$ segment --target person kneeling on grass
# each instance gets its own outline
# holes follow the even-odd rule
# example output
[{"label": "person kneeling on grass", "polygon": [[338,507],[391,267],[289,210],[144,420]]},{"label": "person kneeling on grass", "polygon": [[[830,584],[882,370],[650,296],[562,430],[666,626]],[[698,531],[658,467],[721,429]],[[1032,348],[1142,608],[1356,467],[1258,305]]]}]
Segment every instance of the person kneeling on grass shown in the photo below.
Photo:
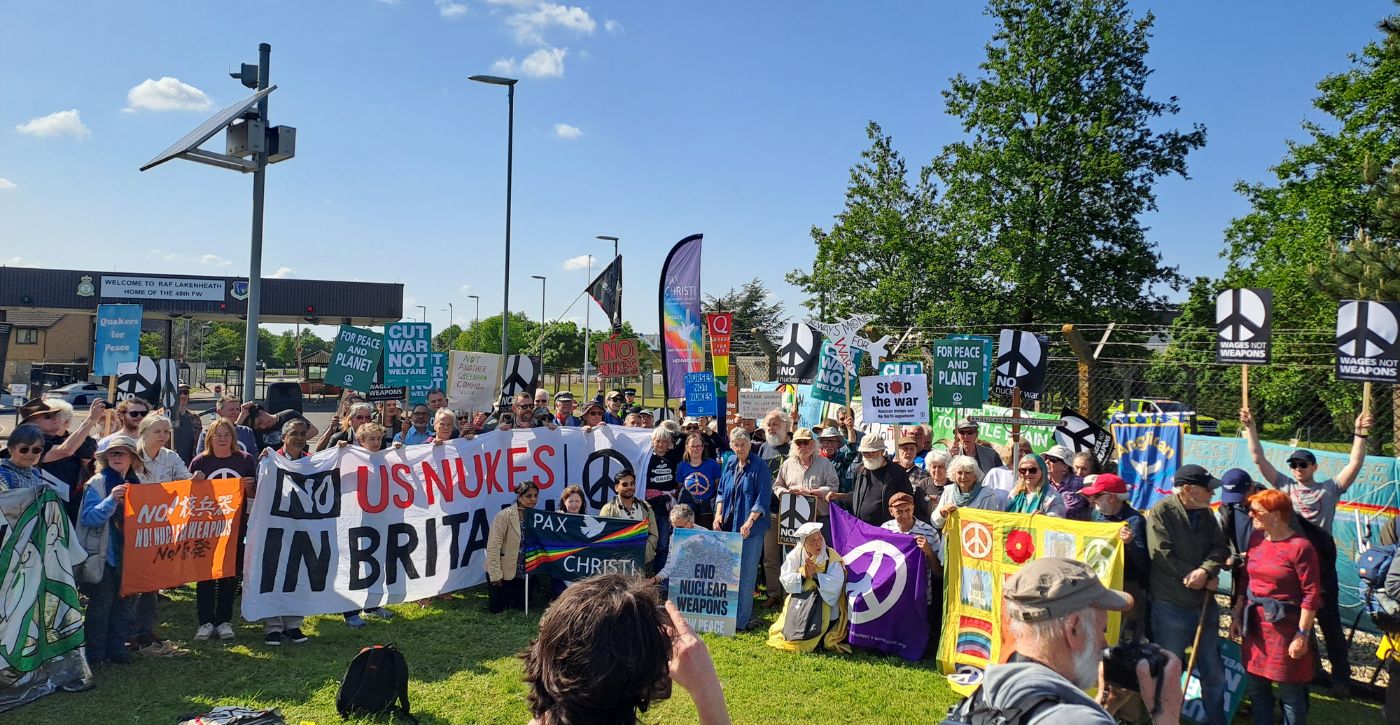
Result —
[{"label": "person kneeling on grass", "polygon": [[846,642],[849,624],[849,616],[846,592],[846,571],[840,555],[825,544],[821,524],[809,521],[796,529],[796,536],[800,544],[786,555],[781,569],[780,581],[787,595],[781,612],[769,631],[768,645],[784,651],[809,652],[822,645],[831,652],[851,653],[851,648]]},{"label": "person kneeling on grass", "polygon": [[596,725],[633,725],[653,703],[670,698],[672,682],[678,683],[692,696],[701,725],[727,725],[730,721],[722,687],[707,649],[671,601],[659,608],[654,588],[647,579],[609,573],[586,579],[567,589],[546,611],[540,621],[539,635],[523,655],[532,725],[565,725],[584,722]]}]

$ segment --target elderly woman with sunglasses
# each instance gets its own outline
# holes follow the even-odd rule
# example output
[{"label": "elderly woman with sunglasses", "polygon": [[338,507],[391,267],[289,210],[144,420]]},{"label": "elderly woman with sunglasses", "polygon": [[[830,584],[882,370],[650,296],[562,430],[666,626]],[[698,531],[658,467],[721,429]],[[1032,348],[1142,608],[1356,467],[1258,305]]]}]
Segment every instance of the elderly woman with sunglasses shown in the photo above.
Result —
[{"label": "elderly woman with sunglasses", "polygon": [[1315,662],[1311,649],[1313,624],[1323,601],[1319,558],[1310,541],[1291,527],[1294,507],[1288,495],[1278,490],[1264,490],[1247,498],[1248,513],[1254,524],[1244,569],[1236,568],[1234,615],[1230,630],[1231,637],[1241,640],[1245,668],[1250,676],[1250,690],[1256,723],[1274,723],[1274,684],[1278,685],[1284,723],[1304,723],[1308,711],[1309,685],[1314,675]]},{"label": "elderly woman with sunglasses", "polygon": [[39,487],[45,485],[45,480],[39,468],[40,460],[44,452],[44,434],[37,426],[27,424],[17,427],[9,437],[6,452],[8,457],[0,458],[0,490],[8,490]]},{"label": "elderly woman with sunglasses", "polygon": [[1065,502],[1058,491],[1050,484],[1047,466],[1040,456],[1032,453],[1020,457],[1016,471],[1019,476],[1004,510],[1011,513],[1040,514],[1062,518],[1066,517],[1067,510]]}]

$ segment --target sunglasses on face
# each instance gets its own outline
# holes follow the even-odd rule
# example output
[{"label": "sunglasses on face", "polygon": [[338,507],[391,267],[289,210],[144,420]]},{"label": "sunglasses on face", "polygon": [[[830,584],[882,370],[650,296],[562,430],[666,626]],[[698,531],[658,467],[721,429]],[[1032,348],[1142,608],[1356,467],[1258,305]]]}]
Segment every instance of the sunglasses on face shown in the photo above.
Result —
[{"label": "sunglasses on face", "polygon": [[122,450],[114,450],[106,453],[107,458],[118,457],[125,457],[129,455],[128,451]]},{"label": "sunglasses on face", "polygon": [[469,422],[470,418],[467,416],[458,416],[457,419],[458,422]]},{"label": "sunglasses on face", "polygon": [[10,449],[18,454],[23,455],[38,454],[43,452],[43,445],[36,445],[34,446],[16,446]]},{"label": "sunglasses on face", "polygon": [[1250,516],[1259,517],[1264,515],[1268,512],[1258,509],[1250,508],[1248,512]]},{"label": "sunglasses on face", "polygon": [[1039,473],[1039,468],[1022,468],[1018,469],[1021,474],[1028,475]]},{"label": "sunglasses on face", "polygon": [[799,446],[807,446],[812,444],[812,440],[800,439],[793,442]]},{"label": "sunglasses on face", "polygon": [[371,419],[371,415],[357,415],[352,417],[352,420],[358,420],[367,421]]},{"label": "sunglasses on face", "polygon": [[1043,459],[1046,463],[1059,463],[1063,465],[1064,461],[1060,459],[1048,456],[1044,456]]},{"label": "sunglasses on face", "polygon": [[142,418],[147,415],[148,411],[141,410],[143,411],[127,411],[126,414],[128,417],[137,418]]},{"label": "sunglasses on face", "polygon": [[1294,470],[1309,467],[1310,464],[1304,461],[1296,460],[1291,460],[1287,462],[1289,468]]}]

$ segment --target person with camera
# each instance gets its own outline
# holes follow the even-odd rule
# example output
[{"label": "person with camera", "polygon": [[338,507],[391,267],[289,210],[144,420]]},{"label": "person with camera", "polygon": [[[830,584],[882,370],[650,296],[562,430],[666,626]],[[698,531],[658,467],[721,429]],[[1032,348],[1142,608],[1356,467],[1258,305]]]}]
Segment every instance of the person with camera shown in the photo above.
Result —
[{"label": "person with camera", "polygon": [[1218,577],[1230,555],[1229,545],[1217,519],[1210,510],[1212,492],[1221,482],[1200,465],[1188,464],[1179,468],[1174,475],[1173,494],[1162,499],[1149,510],[1147,530],[1148,550],[1151,561],[1148,577],[1150,607],[1149,618],[1153,641],[1183,660],[1194,641],[1196,670],[1202,685],[1202,701],[1208,724],[1219,725],[1225,724],[1225,670],[1219,649],[1218,608],[1215,599]]},{"label": "person with camera", "polygon": [[[1041,558],[1021,568],[1006,581],[1003,591],[1003,615],[1016,649],[1005,664],[988,666],[979,690],[951,710],[944,724],[1001,722],[1034,725],[1112,725],[1116,721],[1108,708],[1115,708],[1114,687],[1140,691],[1155,725],[1178,724],[1183,703],[1180,659],[1154,645],[1134,643],[1112,649],[1105,658],[1108,611],[1128,612],[1134,602],[1127,593],[1106,588],[1089,565],[1065,558]],[[1097,688],[1101,701],[1087,695],[1087,689]]]},{"label": "person with camera", "polygon": [[560,725],[570,723],[635,723],[652,704],[671,698],[673,681],[691,696],[700,725],[728,725],[730,721],[722,685],[706,646],[671,601],[659,606],[656,589],[648,579],[617,574],[602,574],[570,585],[549,607],[539,622],[539,633],[523,656],[531,725]]}]

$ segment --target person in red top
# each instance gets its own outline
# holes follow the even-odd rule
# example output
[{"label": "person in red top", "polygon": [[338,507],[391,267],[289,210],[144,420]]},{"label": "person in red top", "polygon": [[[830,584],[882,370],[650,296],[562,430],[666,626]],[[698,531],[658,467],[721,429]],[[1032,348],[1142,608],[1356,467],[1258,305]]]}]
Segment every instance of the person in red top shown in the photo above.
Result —
[{"label": "person in red top", "polygon": [[1265,490],[1248,497],[1249,514],[1255,524],[1243,571],[1236,569],[1236,591],[1235,614],[1231,626],[1231,637],[1241,639],[1243,656],[1249,677],[1255,724],[1266,725],[1275,722],[1273,688],[1277,682],[1285,725],[1306,722],[1309,695],[1308,686],[1314,676],[1314,662],[1309,648],[1315,616],[1322,604],[1321,575],[1317,553],[1309,541],[1290,526],[1294,506],[1288,495],[1278,490]]}]

